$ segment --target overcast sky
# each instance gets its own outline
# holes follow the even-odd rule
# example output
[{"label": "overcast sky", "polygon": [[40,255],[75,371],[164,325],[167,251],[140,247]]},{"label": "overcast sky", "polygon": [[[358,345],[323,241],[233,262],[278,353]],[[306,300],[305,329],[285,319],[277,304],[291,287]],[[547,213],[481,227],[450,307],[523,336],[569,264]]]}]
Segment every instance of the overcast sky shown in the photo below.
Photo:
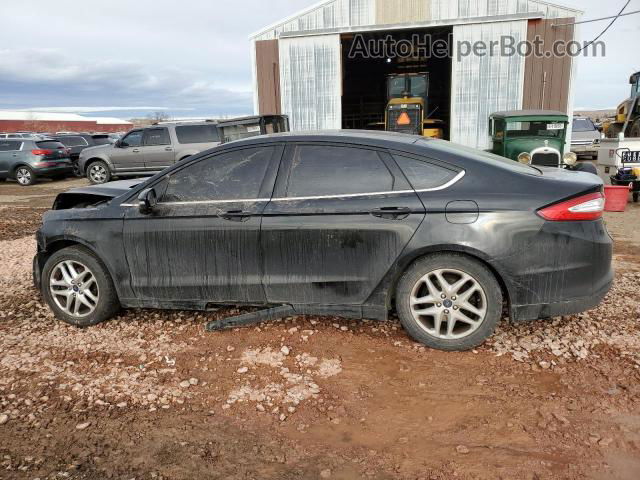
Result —
[{"label": "overcast sky", "polygon": [[[20,1],[0,0],[0,109],[44,109],[123,117],[142,116],[158,109],[179,117],[252,114],[251,67],[248,34],[316,2],[316,0],[240,0],[233,1],[171,0],[24,0]],[[620,19],[604,38],[607,43],[607,58],[580,59],[575,104],[579,108],[613,108],[629,94],[628,76],[640,68],[640,57],[636,49],[640,42],[640,15]],[[586,10],[585,19],[614,15],[626,0],[557,0],[563,4]],[[583,25],[579,33],[583,39],[591,39],[605,27],[605,22]],[[632,0],[629,10],[640,10],[640,0]]]}]

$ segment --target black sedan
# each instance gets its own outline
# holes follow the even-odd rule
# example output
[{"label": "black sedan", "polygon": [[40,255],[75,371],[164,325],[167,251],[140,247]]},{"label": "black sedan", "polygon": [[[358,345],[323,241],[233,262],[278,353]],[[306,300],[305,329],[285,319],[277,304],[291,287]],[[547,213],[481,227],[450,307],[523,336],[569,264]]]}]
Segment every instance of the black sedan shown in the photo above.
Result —
[{"label": "black sedan", "polygon": [[143,183],[128,181],[74,190],[60,195],[37,235],[38,253],[34,263],[35,283],[58,318],[76,326],[90,326],[111,318],[123,307],[205,310],[219,305],[280,306],[298,314],[323,314],[384,320],[394,308],[406,330],[417,341],[442,350],[463,350],[475,347],[491,335],[505,310],[514,322],[579,313],[598,305],[612,284],[612,241],[601,218],[604,204],[602,181],[592,174],[526,166],[504,158],[443,141],[387,133],[350,131],[309,134],[282,134],[248,139],[220,146],[175,165]]}]

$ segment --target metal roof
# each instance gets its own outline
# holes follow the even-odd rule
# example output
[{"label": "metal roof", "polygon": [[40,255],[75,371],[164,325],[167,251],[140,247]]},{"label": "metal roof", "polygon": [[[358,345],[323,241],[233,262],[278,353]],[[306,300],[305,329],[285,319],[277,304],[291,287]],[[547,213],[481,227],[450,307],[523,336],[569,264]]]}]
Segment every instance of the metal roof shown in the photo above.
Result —
[{"label": "metal roof", "polygon": [[548,110],[513,110],[507,111],[496,112],[490,115],[493,117],[500,117],[504,118],[517,117],[544,116],[559,116],[568,117],[567,113],[558,111]]},{"label": "metal roof", "polygon": [[130,125],[132,123],[118,118],[108,117],[86,117],[72,113],[34,112],[36,111],[20,111],[0,110],[0,120],[9,121],[42,121],[65,122],[95,122],[99,125],[108,125],[115,124]]},{"label": "metal roof", "polygon": [[44,112],[22,111],[16,111],[0,110],[0,120],[11,120],[34,121],[56,121],[91,122],[93,121],[79,115],[70,113],[54,113]]},{"label": "metal roof", "polygon": [[[395,0],[323,0],[290,16],[273,23],[250,35],[250,39],[270,39],[303,34],[312,35],[329,31],[348,31],[356,27],[361,31],[367,28],[379,30],[381,26],[398,26],[404,23],[406,28],[433,24],[456,24],[461,20],[468,22],[474,18],[491,18],[498,22],[501,17],[527,16],[537,13],[539,18],[579,17],[585,12],[570,7],[541,0],[458,0],[419,0],[398,2],[391,8],[386,4],[377,4],[383,1],[391,2]],[[404,11],[404,17],[411,17],[404,21],[392,20],[387,22],[386,11],[396,11],[401,8],[412,9]],[[420,14],[414,13],[416,1],[421,6],[420,10],[425,12],[428,18],[421,18]]]}]

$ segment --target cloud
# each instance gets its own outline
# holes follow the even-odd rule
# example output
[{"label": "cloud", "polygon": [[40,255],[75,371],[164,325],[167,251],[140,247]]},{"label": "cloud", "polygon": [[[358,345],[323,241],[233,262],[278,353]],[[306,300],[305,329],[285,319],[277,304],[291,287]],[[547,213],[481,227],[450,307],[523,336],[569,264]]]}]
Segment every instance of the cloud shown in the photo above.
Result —
[{"label": "cloud", "polygon": [[[35,111],[34,104],[44,105],[39,109],[62,108],[68,111],[68,107],[60,107],[73,98],[79,106],[70,109],[74,111],[117,111],[168,110],[172,111],[205,110],[210,113],[229,114],[251,111],[252,93],[250,89],[234,91],[170,66],[151,67],[137,62],[125,60],[92,60],[70,55],[57,49],[6,49],[0,49],[0,93],[0,103],[7,104],[12,102],[5,96],[11,91],[14,106],[21,104]],[[151,104],[172,105],[165,108],[147,107]],[[124,103],[129,107],[118,107]]]}]

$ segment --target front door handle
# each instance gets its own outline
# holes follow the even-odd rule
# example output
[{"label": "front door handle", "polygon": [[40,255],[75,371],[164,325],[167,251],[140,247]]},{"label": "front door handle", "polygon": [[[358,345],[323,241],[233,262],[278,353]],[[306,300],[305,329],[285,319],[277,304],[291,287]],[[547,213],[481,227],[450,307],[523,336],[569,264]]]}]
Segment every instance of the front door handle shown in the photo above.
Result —
[{"label": "front door handle", "polygon": [[249,220],[253,215],[252,213],[246,212],[239,210],[231,210],[233,211],[228,211],[222,214],[221,216],[224,220],[238,222],[245,222]]},{"label": "front door handle", "polygon": [[139,149],[133,149],[132,152],[137,153],[141,152],[140,151]]},{"label": "front door handle", "polygon": [[375,209],[370,212],[374,217],[393,220],[402,220],[408,218],[411,213],[411,209],[407,207],[383,207]]}]

